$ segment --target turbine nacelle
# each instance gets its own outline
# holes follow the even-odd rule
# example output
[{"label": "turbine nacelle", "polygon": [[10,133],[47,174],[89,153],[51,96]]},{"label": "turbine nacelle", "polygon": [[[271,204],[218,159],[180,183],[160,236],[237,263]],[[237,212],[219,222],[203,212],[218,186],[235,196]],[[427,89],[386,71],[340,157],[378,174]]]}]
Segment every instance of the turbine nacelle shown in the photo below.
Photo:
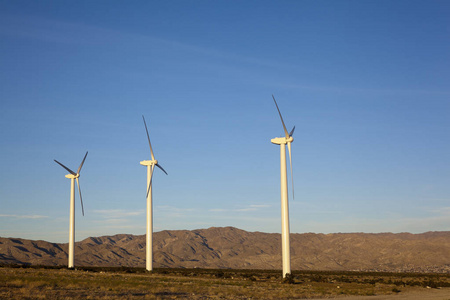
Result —
[{"label": "turbine nacelle", "polygon": [[80,174],[74,174],[76,175],[70,174],[65,175],[66,178],[71,179],[76,179],[80,177]]},{"label": "turbine nacelle", "polygon": [[282,145],[283,144],[292,143],[294,139],[293,138],[291,135],[289,138],[283,137],[278,137],[270,140],[274,144]]},{"label": "turbine nacelle", "polygon": [[156,160],[143,160],[145,161],[141,161],[140,164],[146,166],[150,166],[159,164],[158,163],[158,161]]}]

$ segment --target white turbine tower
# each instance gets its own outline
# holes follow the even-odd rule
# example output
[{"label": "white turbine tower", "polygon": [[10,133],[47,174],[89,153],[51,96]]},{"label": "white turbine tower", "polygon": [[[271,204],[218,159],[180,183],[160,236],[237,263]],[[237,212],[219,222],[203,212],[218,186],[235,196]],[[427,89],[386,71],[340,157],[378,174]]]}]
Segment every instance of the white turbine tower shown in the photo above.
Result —
[{"label": "white turbine tower", "polygon": [[283,127],[285,133],[285,137],[280,137],[271,139],[271,143],[280,145],[280,155],[281,187],[281,209],[282,231],[282,258],[283,274],[283,278],[285,278],[287,274],[291,274],[290,257],[290,242],[289,237],[290,233],[289,224],[289,217],[288,194],[287,174],[286,165],[286,151],[285,147],[287,143],[289,155],[292,184],[293,196],[294,194],[293,178],[292,167],[291,144],[294,140],[292,136],[295,129],[295,125],[289,134],[287,130],[276,101],[273,95],[272,96],[278,111]]},{"label": "white turbine tower", "polygon": [[158,167],[167,175],[167,173],[158,163],[154,156],[151,144],[147,127],[144,116],[142,116],[144,123],[146,131],[150,149],[151,156],[151,160],[145,160],[140,162],[141,165],[147,166],[147,215],[146,238],[146,271],[153,271],[152,261],[153,263],[152,242],[153,225],[152,202],[152,180],[153,172],[155,165]]},{"label": "white turbine tower", "polygon": [[70,202],[70,218],[69,241],[69,249],[68,264],[68,268],[74,268],[74,254],[75,232],[75,180],[76,180],[79,192],[81,204],[82,213],[84,217],[84,211],[82,199],[81,190],[79,182],[79,178],[81,169],[85,161],[88,152],[87,151],[76,173],[62,164],[56,160],[53,160],[60,165],[70,173],[70,174],[65,175],[65,177],[71,179]]}]

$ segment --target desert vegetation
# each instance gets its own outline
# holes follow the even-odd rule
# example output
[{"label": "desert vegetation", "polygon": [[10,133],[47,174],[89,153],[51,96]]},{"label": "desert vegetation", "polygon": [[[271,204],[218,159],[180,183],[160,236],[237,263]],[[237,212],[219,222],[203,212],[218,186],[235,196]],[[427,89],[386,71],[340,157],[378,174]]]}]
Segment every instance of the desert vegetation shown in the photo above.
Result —
[{"label": "desert vegetation", "polygon": [[61,267],[30,266],[11,265],[0,267],[0,299],[172,299],[179,298],[202,299],[277,299],[342,297],[353,295],[387,295],[415,293],[426,293],[432,290],[440,289],[449,292],[445,295],[450,296],[450,274],[391,273],[371,272],[295,271],[283,281],[280,270],[272,270],[195,269],[159,268],[149,273],[143,268],[117,267],[78,267],[73,270]]}]

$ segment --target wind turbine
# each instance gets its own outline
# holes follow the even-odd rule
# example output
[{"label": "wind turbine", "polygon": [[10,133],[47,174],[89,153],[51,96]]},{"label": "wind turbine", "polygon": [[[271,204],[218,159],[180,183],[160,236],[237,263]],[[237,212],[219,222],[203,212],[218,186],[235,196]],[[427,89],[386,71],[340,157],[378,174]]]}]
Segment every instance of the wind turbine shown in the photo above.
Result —
[{"label": "wind turbine", "polygon": [[83,165],[87,156],[88,152],[87,151],[76,173],[56,160],[53,160],[69,172],[65,177],[71,179],[70,202],[70,218],[69,241],[69,249],[68,264],[68,268],[74,268],[74,254],[75,232],[75,180],[76,180],[80,197],[82,213],[84,217],[84,211],[81,192],[79,181],[80,172]]},{"label": "wind turbine", "polygon": [[151,156],[151,160],[145,160],[140,162],[141,165],[147,166],[147,215],[146,238],[146,270],[151,272],[153,268],[152,265],[153,260],[152,245],[153,222],[152,205],[152,181],[153,171],[155,166],[159,167],[166,175],[168,175],[166,171],[160,166],[154,156],[151,144],[147,127],[144,116],[142,116],[144,123],[146,131],[150,149]]},{"label": "wind turbine", "polygon": [[279,114],[283,127],[286,136],[271,139],[271,143],[280,145],[280,160],[281,182],[281,202],[282,236],[282,256],[283,274],[283,278],[285,278],[287,274],[291,274],[290,257],[290,242],[289,237],[290,233],[289,224],[289,217],[288,194],[287,174],[286,165],[286,151],[285,147],[287,143],[289,155],[292,184],[293,196],[294,194],[293,178],[292,169],[291,144],[294,140],[292,136],[295,129],[295,125],[290,133],[287,130],[280,111],[276,101],[273,95],[272,96],[275,104]]}]

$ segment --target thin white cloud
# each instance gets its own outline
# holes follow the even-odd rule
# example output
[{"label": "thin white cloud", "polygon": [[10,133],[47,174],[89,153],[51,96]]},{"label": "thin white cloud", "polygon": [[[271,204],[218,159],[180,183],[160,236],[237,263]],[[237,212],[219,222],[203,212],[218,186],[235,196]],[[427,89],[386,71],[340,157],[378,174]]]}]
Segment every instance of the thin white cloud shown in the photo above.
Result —
[{"label": "thin white cloud", "polygon": [[196,210],[198,209],[192,208],[182,208],[171,206],[156,206],[155,209],[163,211],[176,212],[180,213],[185,212],[191,212]]},{"label": "thin white cloud", "polygon": [[246,207],[241,208],[229,209],[217,208],[209,209],[210,212],[225,212],[229,211],[233,212],[237,212],[256,211],[264,208],[268,208],[272,206],[268,204],[254,204]]},{"label": "thin white cloud", "polygon": [[326,86],[320,86],[304,85],[284,83],[280,83],[278,84],[274,84],[274,86],[285,88],[294,89],[314,91],[325,92],[344,93],[348,93],[383,94],[406,95],[415,95],[419,94],[424,95],[449,95],[450,91],[446,90],[435,90],[413,89],[380,89],[368,88],[348,87]]},{"label": "thin white cloud", "polygon": [[154,48],[158,46],[165,49],[171,48],[186,52],[196,53],[201,55],[213,57],[224,60],[246,64],[275,68],[293,69],[295,67],[289,64],[284,64],[267,60],[258,59],[254,57],[241,55],[234,53],[226,52],[212,48],[185,43],[173,40],[164,39],[157,37],[89,25],[79,23],[65,22],[34,17],[12,16],[0,14],[0,25],[6,24],[9,26],[0,26],[0,34],[31,39],[35,39],[53,43],[84,45],[91,45],[122,44],[124,40],[130,43],[137,43],[144,47],[146,46]]},{"label": "thin white cloud", "polygon": [[446,216],[450,216],[450,207],[444,207],[440,208],[431,210],[431,212],[437,215]]},{"label": "thin white cloud", "polygon": [[261,209],[271,207],[271,205],[265,204],[253,204],[243,208],[234,209],[234,211],[239,212],[253,211],[257,211]]},{"label": "thin white cloud", "polygon": [[98,220],[94,221],[95,223],[110,224],[120,224],[127,223],[128,221],[127,219],[117,218],[112,218],[110,219],[102,220]]},{"label": "thin white cloud", "polygon": [[145,231],[145,226],[126,225],[106,225],[108,226],[104,226],[101,228],[114,229],[140,229],[138,230],[144,229]]},{"label": "thin white cloud", "polygon": [[48,216],[38,215],[25,215],[7,214],[0,214],[0,217],[10,218],[25,219],[37,219],[48,218]]},{"label": "thin white cloud", "polygon": [[[280,220],[280,218],[275,216],[270,218],[266,217],[259,217],[251,216],[243,214],[235,215],[237,214],[230,214],[228,215],[214,216],[213,218],[217,220],[233,220],[249,222],[252,224],[265,224],[273,222],[275,222],[277,225]],[[210,219],[211,217],[207,218]]]},{"label": "thin white cloud", "polygon": [[145,214],[145,210],[129,211],[124,210],[120,209],[108,209],[106,210],[94,210],[93,213],[99,214],[106,218],[115,219],[119,219],[128,217],[133,216],[137,216]]},{"label": "thin white cloud", "polygon": [[324,220],[308,221],[305,222],[291,218],[291,228],[293,232],[316,232],[325,233],[348,232],[368,232],[372,233],[381,232],[392,232],[396,233],[400,232],[421,233],[429,231],[446,231],[450,230],[450,207],[443,207],[438,209],[429,210],[429,215],[418,217],[407,217],[397,213],[386,213],[385,217],[373,218],[367,218],[353,217],[349,216],[346,218]]},{"label": "thin white cloud", "polygon": [[192,217],[195,211],[197,215],[198,213],[198,209],[194,208],[182,208],[171,206],[157,206],[154,211],[156,216],[157,215],[163,218],[181,218]]},{"label": "thin white cloud", "polygon": [[241,212],[250,211],[254,211],[258,210],[257,208],[253,207],[248,207],[246,208],[237,209],[234,211]]},{"label": "thin white cloud", "polygon": [[268,204],[259,204],[257,205],[250,205],[251,208],[267,208],[272,206]]}]

